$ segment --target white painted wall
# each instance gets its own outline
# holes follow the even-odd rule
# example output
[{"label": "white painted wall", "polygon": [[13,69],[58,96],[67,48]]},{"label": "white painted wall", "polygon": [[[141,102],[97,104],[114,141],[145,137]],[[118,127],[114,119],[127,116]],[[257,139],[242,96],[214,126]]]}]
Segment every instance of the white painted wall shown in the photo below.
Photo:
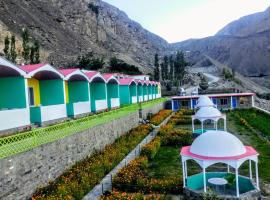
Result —
[{"label": "white painted wall", "polygon": [[143,102],[143,96],[139,96],[139,102]]},{"label": "white painted wall", "polygon": [[95,103],[96,107],[96,111],[104,110],[108,108],[107,101],[105,100],[96,100]]},{"label": "white painted wall", "polygon": [[86,102],[81,102],[73,103],[74,113],[75,116],[78,115],[82,114],[89,113],[91,112],[90,107],[90,102],[88,101]]},{"label": "white painted wall", "polygon": [[161,94],[157,94],[157,98],[161,98]]},{"label": "white painted wall", "polygon": [[149,100],[152,100],[152,95],[149,95]]},{"label": "white painted wall", "polygon": [[58,104],[60,105],[43,106],[40,107],[41,111],[41,118],[42,122],[44,122],[59,119],[68,117],[67,116],[66,105],[64,104]]},{"label": "white painted wall", "polygon": [[132,104],[137,103],[137,96],[132,96]]},{"label": "white painted wall", "polygon": [[111,108],[119,107],[120,106],[120,102],[119,98],[111,98]]},{"label": "white painted wall", "polygon": [[148,95],[144,95],[144,101],[148,101]]},{"label": "white painted wall", "polygon": [[29,109],[23,108],[25,109],[19,109],[5,110],[1,110],[0,113],[0,131],[16,128],[17,128],[25,126],[30,125],[30,113]]}]

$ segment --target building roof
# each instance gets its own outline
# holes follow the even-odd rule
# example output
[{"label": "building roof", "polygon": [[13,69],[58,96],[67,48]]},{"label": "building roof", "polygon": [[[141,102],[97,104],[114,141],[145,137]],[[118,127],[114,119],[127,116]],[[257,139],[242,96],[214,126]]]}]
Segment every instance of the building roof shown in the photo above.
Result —
[{"label": "building roof", "polygon": [[[228,93],[226,94],[209,94],[205,96],[208,96],[210,98],[220,98],[224,97],[239,96],[253,96],[256,94],[254,93]],[[197,99],[201,96],[197,95],[194,95],[190,96],[175,96],[171,98],[176,100],[179,99],[184,99],[182,100],[189,99]]]},{"label": "building roof", "polygon": [[121,85],[130,85],[133,81],[136,85],[136,81],[132,78],[122,78],[124,79],[119,79],[120,86]]},{"label": "building roof", "polygon": [[86,75],[86,74],[81,71],[80,69],[73,68],[71,69],[66,69],[58,70],[65,76],[65,80],[67,80],[67,81],[72,79],[73,80],[84,80],[89,81],[89,79]]},{"label": "building roof", "polygon": [[65,76],[70,75],[72,73],[77,70],[79,70],[75,68],[71,68],[69,69],[64,69],[58,70]]},{"label": "building roof", "polygon": [[[26,77],[29,78],[34,77],[37,73],[38,75],[37,79],[53,79],[57,78],[64,79],[64,78],[63,74],[59,72],[59,71],[49,64],[47,63],[38,63],[40,64],[36,64],[24,65],[20,67],[20,68],[27,73]],[[42,73],[42,74],[39,73],[43,72]]]},{"label": "building roof", "polygon": [[20,66],[21,69],[28,73],[29,73],[42,67],[48,64],[46,63],[40,63],[38,64],[34,64],[24,65]]},{"label": "building roof", "polygon": [[24,71],[20,68],[14,64],[2,57],[0,57],[0,77],[11,76],[24,76],[26,75],[25,71]]}]

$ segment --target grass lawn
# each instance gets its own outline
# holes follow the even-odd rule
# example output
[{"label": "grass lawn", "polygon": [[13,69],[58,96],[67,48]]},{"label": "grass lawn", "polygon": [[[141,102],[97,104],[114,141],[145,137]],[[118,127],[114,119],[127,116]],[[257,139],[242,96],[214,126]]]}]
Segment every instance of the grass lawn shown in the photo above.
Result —
[{"label": "grass lawn", "polygon": [[[228,128],[230,132],[235,134],[245,145],[249,145],[254,147],[260,154],[259,159],[259,171],[260,179],[261,179],[269,183],[270,183],[270,143],[268,143],[268,142],[249,130],[249,129],[242,125],[240,125],[240,122],[238,118],[234,115],[236,113],[232,112],[231,112],[227,114],[228,124]],[[270,122],[269,120],[267,124],[262,123],[261,122],[260,127],[262,127],[269,124]],[[254,126],[253,127],[253,128],[258,130],[258,128]]]},{"label": "grass lawn", "polygon": [[167,146],[161,146],[157,154],[153,160],[149,161],[148,174],[151,177],[155,178],[159,178],[168,177],[166,178],[173,177],[178,177],[182,178],[182,171],[179,156],[179,152],[180,148],[179,147]]}]

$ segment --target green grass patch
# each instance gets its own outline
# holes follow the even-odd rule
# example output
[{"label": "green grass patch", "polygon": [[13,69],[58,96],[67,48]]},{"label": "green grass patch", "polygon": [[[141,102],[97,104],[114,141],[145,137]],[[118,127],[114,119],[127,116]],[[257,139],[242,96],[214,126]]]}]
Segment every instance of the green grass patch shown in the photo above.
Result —
[{"label": "green grass patch", "polygon": [[164,178],[177,177],[182,178],[182,174],[179,154],[180,148],[175,146],[161,146],[157,154],[154,158],[153,160],[149,161],[149,166],[147,170],[149,176],[155,178]]}]

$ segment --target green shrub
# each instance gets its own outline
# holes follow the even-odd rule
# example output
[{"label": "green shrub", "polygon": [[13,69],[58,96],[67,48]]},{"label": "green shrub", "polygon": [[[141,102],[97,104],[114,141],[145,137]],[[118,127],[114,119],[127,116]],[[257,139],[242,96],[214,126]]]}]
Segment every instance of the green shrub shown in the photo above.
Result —
[{"label": "green shrub", "polygon": [[157,153],[159,149],[161,144],[161,140],[160,137],[157,136],[154,140],[147,144],[142,147],[141,152],[141,156],[145,156],[150,160],[154,158]]}]

